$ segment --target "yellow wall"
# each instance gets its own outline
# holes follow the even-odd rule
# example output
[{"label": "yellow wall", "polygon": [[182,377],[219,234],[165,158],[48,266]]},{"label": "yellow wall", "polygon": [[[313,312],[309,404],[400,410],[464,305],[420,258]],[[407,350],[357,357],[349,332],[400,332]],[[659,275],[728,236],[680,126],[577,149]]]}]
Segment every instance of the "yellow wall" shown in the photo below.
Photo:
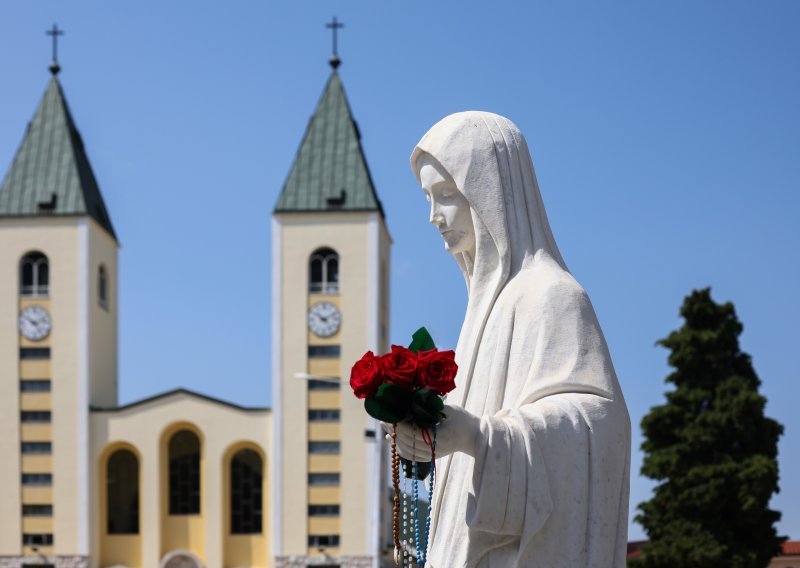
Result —
[{"label": "yellow wall", "polygon": [[341,530],[339,517],[309,517],[309,532],[312,534],[339,534],[340,528]]},{"label": "yellow wall", "polygon": [[[47,441],[52,439],[52,428],[51,424],[25,423],[27,424],[21,424],[21,441]],[[23,405],[23,409],[32,410],[31,408],[26,408]]]},{"label": "yellow wall", "polygon": [[[259,449],[265,457],[265,497],[271,494],[267,475],[271,444],[270,431],[270,412],[266,410],[247,411],[181,392],[177,392],[136,406],[116,411],[94,411],[91,416],[92,452],[98,479],[106,452],[116,445],[125,444],[136,449],[140,457],[140,514],[141,564],[135,564],[131,558],[127,565],[139,568],[157,567],[164,555],[176,548],[187,549],[197,555],[210,568],[227,566],[227,558],[239,558],[255,545],[247,538],[227,539],[225,504],[228,493],[227,468],[223,465],[231,448],[248,445]],[[167,514],[166,443],[171,434],[185,427],[194,430],[200,436],[202,448],[201,481],[201,515],[171,516]],[[95,518],[103,520],[103,487],[99,485],[94,492]],[[267,498],[265,514],[265,555],[270,556],[269,525],[271,501]],[[103,524],[97,524],[97,535],[104,531]]]},{"label": "yellow wall", "polygon": [[101,555],[100,566],[113,566],[118,565],[133,568],[140,568],[144,566],[141,559],[141,536],[137,535],[104,535],[101,541]]},{"label": "yellow wall", "polygon": [[[369,349],[380,352],[388,342],[378,337],[381,320],[388,326],[388,282],[384,293],[379,293],[380,260],[385,261],[385,274],[388,280],[390,240],[383,221],[376,213],[336,213],[330,214],[283,214],[274,216],[273,234],[280,246],[273,261],[279,263],[280,279],[276,284],[278,295],[273,299],[280,304],[280,352],[275,354],[281,365],[272,381],[280,381],[280,394],[272,403],[281,407],[281,437],[276,448],[282,448],[279,477],[282,502],[280,556],[319,554],[316,549],[309,549],[307,537],[324,524],[329,529],[335,523],[340,534],[341,548],[325,550],[328,554],[369,555],[377,550],[369,536],[375,525],[367,513],[368,507],[379,507],[379,498],[372,494],[367,471],[376,452],[375,441],[365,441],[364,432],[371,424],[363,409],[363,403],[351,395],[348,382],[350,365]],[[331,248],[339,254],[340,289],[338,294],[308,294],[308,263],[310,255],[321,246]],[[310,306],[322,300],[334,302],[343,313],[340,331],[330,338],[318,338],[307,329],[306,316]],[[312,375],[341,377],[341,391],[308,391],[306,382],[295,379],[294,374],[304,371]],[[297,455],[288,448],[306,447],[308,440],[337,440],[341,442],[341,455]],[[337,487],[307,486],[308,472],[341,472],[341,485]],[[341,420],[337,422],[307,422],[308,408],[341,408]],[[316,345],[341,344],[341,356],[335,359],[307,358],[308,344]],[[309,518],[307,512],[307,504],[341,504],[341,517]],[[377,476],[384,475],[376,464]],[[384,297],[387,305],[379,307]]]},{"label": "yellow wall", "polygon": [[340,487],[332,486],[310,486],[308,489],[308,501],[315,504],[340,504],[341,500],[341,491]]},{"label": "yellow wall", "polygon": [[[30,473],[47,473],[53,471],[53,459],[51,455],[23,455],[21,461],[21,472]],[[17,484],[19,484],[21,475],[17,480]]]},{"label": "yellow wall", "polygon": [[335,441],[340,440],[341,434],[341,428],[339,422],[310,422],[309,424],[308,437],[309,441]]},{"label": "yellow wall", "polygon": [[21,405],[21,410],[52,410],[52,398],[50,393],[23,393],[20,395]]},{"label": "yellow wall", "polygon": [[[91,219],[90,223],[89,240],[90,250],[89,254],[88,271],[89,299],[88,303],[90,340],[92,347],[89,354],[90,378],[90,403],[96,406],[114,406],[117,402],[117,352],[118,276],[117,259],[118,243]],[[105,267],[107,276],[107,294],[108,300],[104,308],[99,302],[98,275],[101,264]]]},{"label": "yellow wall", "polygon": [[26,486],[22,488],[22,499],[23,503],[36,504],[43,504],[52,503],[52,487],[48,486]]},{"label": "yellow wall", "polygon": [[23,533],[52,533],[53,529],[53,521],[51,517],[45,517],[30,516],[22,518],[22,527]]},{"label": "yellow wall", "polygon": [[[327,390],[320,391],[310,391],[308,395],[308,405],[309,409],[317,409],[340,408],[341,402],[341,391]],[[341,388],[344,389],[348,388],[347,383],[344,383]]]},{"label": "yellow wall", "polygon": [[317,376],[330,377],[339,377],[341,374],[341,367],[340,360],[331,358],[321,358],[317,359],[312,359],[308,361],[307,366],[309,374]]},{"label": "yellow wall", "polygon": [[[63,470],[54,479],[52,494],[55,516],[46,520],[59,533],[55,543],[59,550],[79,551],[78,535],[81,517],[75,497],[79,492],[74,448],[79,437],[75,428],[78,411],[74,385],[77,378],[76,355],[78,351],[78,240],[80,220],[76,218],[19,218],[2,220],[0,224],[0,360],[0,376],[7,379],[0,382],[0,456],[0,487],[6,488],[0,503],[0,556],[16,556],[23,552],[21,542],[23,520],[21,516],[22,490],[20,483],[21,472],[49,472],[58,461]],[[45,436],[45,429],[23,428],[20,423],[21,400],[19,378],[43,379],[52,377],[52,371],[57,371],[62,386],[53,385],[54,391],[49,404],[44,397],[24,397],[27,409],[63,408],[62,412],[54,415],[54,423],[71,440],[58,449],[58,434],[53,428],[54,456],[29,455],[22,458],[20,451],[20,440],[37,441],[27,436]],[[49,296],[45,298],[27,298],[19,300],[19,262],[30,251],[42,251],[49,259]],[[53,329],[48,337],[38,342],[24,341],[18,331],[18,316],[21,308],[31,304],[43,305],[50,313]],[[51,346],[51,361],[19,361],[19,346]],[[24,522],[43,522],[44,518],[28,519]]]},{"label": "yellow wall", "polygon": [[54,547],[50,546],[42,546],[32,547],[26,546],[22,548],[22,554],[25,556],[40,558],[40,555],[49,556],[55,554]]},{"label": "yellow wall", "polygon": [[[26,360],[20,362],[20,379],[41,379],[52,378],[51,364],[49,360]],[[15,358],[17,355],[15,352]]]}]

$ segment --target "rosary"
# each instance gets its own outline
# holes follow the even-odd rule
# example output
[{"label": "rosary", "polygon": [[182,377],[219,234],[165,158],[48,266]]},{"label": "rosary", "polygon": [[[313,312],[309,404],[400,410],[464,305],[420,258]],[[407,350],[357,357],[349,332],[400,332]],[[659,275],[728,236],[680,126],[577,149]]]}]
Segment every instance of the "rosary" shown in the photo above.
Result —
[{"label": "rosary", "polygon": [[[430,504],[424,519],[424,533],[420,533],[419,494],[419,485],[417,461],[413,462],[411,480],[412,490],[410,495],[408,484],[408,478],[404,476],[402,493],[400,487],[400,457],[397,453],[396,446],[396,424],[394,424],[391,436],[392,441],[391,450],[392,477],[394,494],[393,512],[394,563],[396,568],[410,567],[415,564],[420,568],[425,566],[429,542],[431,511]],[[436,425],[432,429],[432,437],[427,429],[422,429],[422,438],[431,449],[431,467],[428,490],[431,501],[433,495],[435,476]],[[411,545],[408,534],[412,534],[416,556],[416,563],[410,556],[409,550]],[[402,507],[402,534],[401,531],[401,505]]]}]

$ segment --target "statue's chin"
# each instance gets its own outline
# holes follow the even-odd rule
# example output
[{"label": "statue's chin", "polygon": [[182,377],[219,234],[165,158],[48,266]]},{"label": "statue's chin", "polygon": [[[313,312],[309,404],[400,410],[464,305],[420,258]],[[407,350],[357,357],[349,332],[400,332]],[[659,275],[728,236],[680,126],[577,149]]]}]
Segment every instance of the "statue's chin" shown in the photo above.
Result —
[{"label": "statue's chin", "polygon": [[453,255],[459,254],[465,252],[465,247],[459,246],[460,242],[452,245],[445,242],[444,247],[445,251]]}]

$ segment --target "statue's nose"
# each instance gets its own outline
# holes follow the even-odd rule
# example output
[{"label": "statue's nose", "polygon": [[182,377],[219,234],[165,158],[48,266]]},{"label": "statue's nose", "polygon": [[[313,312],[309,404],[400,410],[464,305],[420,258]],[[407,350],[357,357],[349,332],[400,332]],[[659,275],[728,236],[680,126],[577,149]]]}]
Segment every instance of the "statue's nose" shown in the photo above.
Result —
[{"label": "statue's nose", "polygon": [[439,210],[434,201],[431,204],[429,222],[435,226],[440,227],[444,221],[444,217]]}]

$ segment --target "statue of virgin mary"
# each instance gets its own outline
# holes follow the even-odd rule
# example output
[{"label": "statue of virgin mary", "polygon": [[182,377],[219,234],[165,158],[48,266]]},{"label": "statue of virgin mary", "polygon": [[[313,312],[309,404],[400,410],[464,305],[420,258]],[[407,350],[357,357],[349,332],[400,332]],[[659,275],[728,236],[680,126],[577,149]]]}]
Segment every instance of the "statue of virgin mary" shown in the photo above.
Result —
[{"label": "statue of virgin mary", "polygon": [[[490,567],[495,568],[624,567],[626,552],[630,455],[630,420],[605,340],[589,298],[566,267],[550,229],[525,139],[511,120],[486,112],[463,112],[446,117],[425,134],[412,153],[411,165],[430,203],[432,220],[463,273],[468,290],[468,304],[456,351],[459,372],[437,432],[436,488],[433,496],[429,566],[433,568]],[[413,425],[398,425],[398,449],[404,457],[424,460],[429,454]]]}]

